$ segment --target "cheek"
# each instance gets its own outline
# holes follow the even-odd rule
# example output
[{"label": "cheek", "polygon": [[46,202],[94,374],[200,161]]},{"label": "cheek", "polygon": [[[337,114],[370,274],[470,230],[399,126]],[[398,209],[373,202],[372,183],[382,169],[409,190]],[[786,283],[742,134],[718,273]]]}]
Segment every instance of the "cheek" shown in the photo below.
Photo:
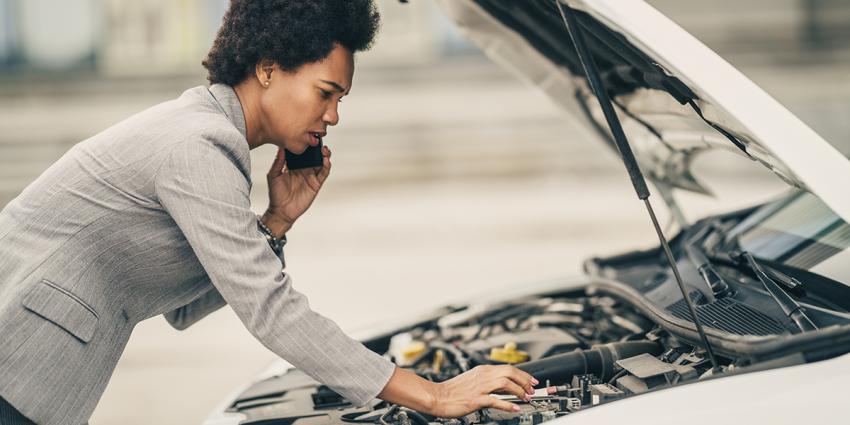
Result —
[{"label": "cheek", "polygon": [[319,96],[311,90],[311,87],[303,87],[299,84],[283,85],[271,89],[263,99],[263,107],[268,136],[280,142],[298,142],[303,135],[306,139],[306,132],[312,129],[319,128],[323,114],[323,106]]},{"label": "cheek", "polygon": [[323,100],[320,94],[319,89],[312,85],[304,83],[291,88],[288,94],[286,108],[297,116],[296,121],[309,123],[313,121],[316,113],[322,106]]},{"label": "cheek", "polygon": [[287,131],[292,125],[292,120],[294,111],[291,110],[291,101],[285,97],[277,96],[265,96],[262,101],[263,117],[270,137],[279,138],[286,136]]}]

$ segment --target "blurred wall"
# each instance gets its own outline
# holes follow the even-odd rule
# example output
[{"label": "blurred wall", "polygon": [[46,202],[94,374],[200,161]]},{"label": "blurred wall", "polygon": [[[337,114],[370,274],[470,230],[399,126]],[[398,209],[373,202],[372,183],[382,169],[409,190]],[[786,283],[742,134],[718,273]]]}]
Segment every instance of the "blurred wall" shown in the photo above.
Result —
[{"label": "blurred wall", "polygon": [[653,5],[708,45],[724,55],[729,54],[739,57],[746,55],[752,60],[784,62],[846,60],[850,43],[850,2],[843,0],[721,0],[705,1],[647,0]]},{"label": "blurred wall", "polygon": [[[116,0],[0,0],[0,73],[72,69],[82,67],[101,75],[158,75],[179,72],[196,74],[199,62],[209,47],[227,5],[227,0],[148,0],[135,2]],[[760,55],[765,58],[790,60],[846,53],[850,43],[850,2],[842,0],[716,0],[709,2],[669,0],[648,0],[654,5],[709,45],[724,53]],[[369,63],[388,64],[431,62],[447,55],[473,52],[429,1],[418,0],[403,4],[395,0],[378,0],[379,8],[384,17],[382,31],[374,52],[368,56]]]},{"label": "blurred wall", "polygon": [[[196,73],[201,59],[209,48],[228,4],[227,0],[148,0],[135,2],[120,0],[0,0],[0,72],[5,74],[85,68],[96,74],[106,76],[141,75],[153,76],[177,73]],[[443,54],[471,50],[445,21],[431,2],[419,1],[404,4],[394,1],[378,1],[381,14],[385,17],[377,46],[369,61],[386,64],[402,64],[428,62]]]},{"label": "blurred wall", "polygon": [[227,3],[223,0],[150,0],[140,1],[100,0],[100,5],[103,9],[104,40],[97,48],[97,72],[107,75],[141,74],[145,75],[180,72],[197,67],[198,60],[208,48]]}]

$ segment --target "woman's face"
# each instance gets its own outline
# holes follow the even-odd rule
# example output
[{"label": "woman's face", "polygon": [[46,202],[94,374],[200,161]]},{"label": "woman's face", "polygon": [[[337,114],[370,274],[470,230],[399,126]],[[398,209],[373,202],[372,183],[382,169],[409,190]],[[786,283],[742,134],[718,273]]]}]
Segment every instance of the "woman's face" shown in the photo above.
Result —
[{"label": "woman's face", "polygon": [[327,127],[336,125],[339,121],[338,105],[342,97],[350,92],[354,69],[353,54],[347,49],[337,44],[326,58],[320,61],[304,64],[293,72],[285,72],[275,65],[262,68],[259,76],[262,88],[260,98],[260,119],[266,141],[295,153],[301,153],[309,146],[318,145],[318,139],[327,133]]}]

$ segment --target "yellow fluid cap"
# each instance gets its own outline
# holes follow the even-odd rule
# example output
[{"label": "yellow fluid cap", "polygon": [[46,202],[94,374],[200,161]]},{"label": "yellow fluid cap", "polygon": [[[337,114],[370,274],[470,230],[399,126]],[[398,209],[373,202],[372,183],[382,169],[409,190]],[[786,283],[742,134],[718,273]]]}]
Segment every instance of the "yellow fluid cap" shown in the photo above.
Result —
[{"label": "yellow fluid cap", "polygon": [[507,342],[503,348],[492,348],[489,356],[491,360],[512,364],[527,362],[529,357],[528,353],[520,350],[517,350],[516,343],[512,342]]},{"label": "yellow fluid cap", "polygon": [[404,359],[408,361],[412,360],[420,356],[425,352],[427,348],[425,343],[421,341],[414,341],[404,348],[401,353]]},{"label": "yellow fluid cap", "polygon": [[440,374],[441,368],[444,361],[445,355],[443,350],[439,349],[434,353],[434,359],[433,357],[432,365],[433,373]]}]

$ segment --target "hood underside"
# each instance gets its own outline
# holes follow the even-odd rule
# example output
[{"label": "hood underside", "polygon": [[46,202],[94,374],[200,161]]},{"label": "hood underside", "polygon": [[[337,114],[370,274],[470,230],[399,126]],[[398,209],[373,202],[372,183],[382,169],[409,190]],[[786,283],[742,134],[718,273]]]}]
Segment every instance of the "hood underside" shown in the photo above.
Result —
[{"label": "hood underside", "polygon": [[[850,162],[795,116],[711,50],[643,1],[601,0],[561,1],[577,10],[579,24],[584,33],[606,89],[614,101],[620,119],[641,168],[660,189],[671,187],[707,194],[711,191],[691,174],[691,163],[697,155],[708,150],[722,149],[737,153],[763,165],[788,184],[815,193],[845,220],[850,219],[850,199],[840,193],[840,181],[850,180]],[[541,89],[566,111],[581,134],[570,135],[570,139],[592,139],[614,146],[602,112],[586,82],[579,59],[554,0],[438,0],[445,12],[488,57]]]}]

